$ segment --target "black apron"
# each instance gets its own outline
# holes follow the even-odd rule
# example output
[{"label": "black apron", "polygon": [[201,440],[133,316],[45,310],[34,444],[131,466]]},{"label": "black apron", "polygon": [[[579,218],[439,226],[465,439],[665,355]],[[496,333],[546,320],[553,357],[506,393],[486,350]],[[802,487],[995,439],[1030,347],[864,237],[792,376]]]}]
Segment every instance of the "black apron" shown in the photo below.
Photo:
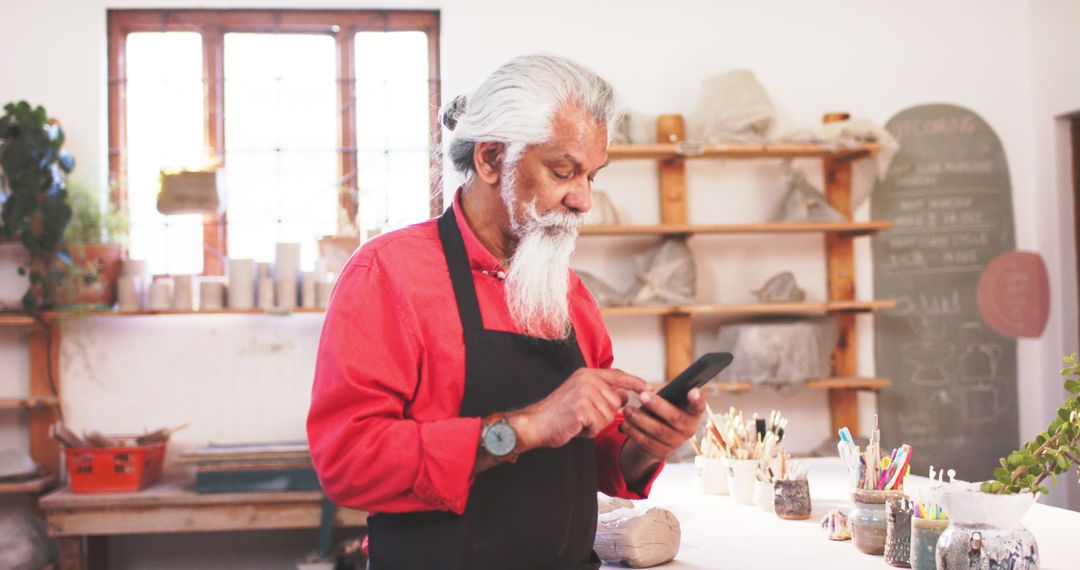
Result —
[{"label": "black apron", "polygon": [[[515,463],[499,465],[476,475],[463,516],[437,511],[399,514],[373,514],[369,519],[370,570],[530,570],[594,570],[601,565],[593,550],[597,520],[596,448],[593,439],[576,438],[562,448],[539,448],[521,455]],[[438,227],[464,333],[466,370],[464,393],[460,411],[461,417],[482,417],[523,407],[545,398],[585,363],[574,333],[565,341],[555,341],[484,329],[464,243],[452,207],[439,218]]]}]

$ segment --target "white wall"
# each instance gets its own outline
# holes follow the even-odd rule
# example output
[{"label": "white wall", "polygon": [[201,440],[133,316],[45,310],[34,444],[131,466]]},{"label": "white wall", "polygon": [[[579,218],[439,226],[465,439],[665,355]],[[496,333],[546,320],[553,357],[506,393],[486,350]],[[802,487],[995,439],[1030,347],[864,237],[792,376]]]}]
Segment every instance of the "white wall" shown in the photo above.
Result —
[{"label": "white wall", "polygon": [[[552,0],[532,3],[473,0],[416,2],[203,0],[197,7],[441,8],[444,99],[472,89],[492,68],[515,54],[546,50],[575,58],[612,79],[629,107],[647,113],[691,112],[704,77],[734,68],[751,68],[773,97],[781,131],[816,124],[824,112],[842,110],[883,122],[905,107],[930,102],[951,102],[973,109],[991,124],[1002,140],[1011,168],[1018,247],[1042,253],[1052,274],[1053,318],[1043,338],[1020,342],[1021,436],[1027,438],[1044,428],[1056,406],[1056,358],[1076,348],[1076,286],[1067,173],[1053,116],[1080,108],[1080,82],[1075,55],[1080,52],[1080,7],[1067,0],[1038,2],[920,1],[898,3],[858,0],[750,2],[687,0],[678,3]],[[127,431],[186,421],[193,427],[176,438],[179,447],[217,439],[301,438],[318,327],[317,317],[290,318],[97,319],[69,326],[75,341],[64,347],[62,369],[66,408],[74,427]],[[1,0],[0,5],[0,101],[28,98],[64,121],[80,180],[102,180],[106,169],[105,8],[194,7],[180,0]],[[774,271],[793,268],[812,299],[825,296],[820,238],[695,237],[702,298],[737,303]],[[699,163],[690,165],[691,219],[696,222],[756,221],[781,192],[775,163]],[[803,392],[778,397],[763,392],[721,399],[718,403],[765,410],[779,405],[792,419],[791,439],[796,450],[808,450],[829,435],[825,394]],[[656,173],[648,163],[615,163],[596,185],[610,191],[628,222],[657,222]],[[617,365],[658,381],[664,368],[659,319],[621,318],[612,323]],[[628,277],[633,246],[605,238],[583,240],[577,264],[617,282]],[[113,550],[126,567],[142,567],[154,555],[133,541],[121,541]],[[24,372],[18,337],[0,336],[0,358],[5,371]],[[873,371],[869,319],[860,318],[861,371]],[[868,248],[860,244],[858,297],[871,298]],[[279,558],[259,557],[252,548],[252,567],[289,566]],[[705,350],[716,322],[699,324],[698,351]],[[1,375],[0,390],[19,390],[21,375]],[[0,442],[7,442],[16,428],[0,419]],[[818,165],[806,162],[814,180],[820,180]]]},{"label": "white wall", "polygon": [[[1058,372],[1062,366],[1060,356],[1078,351],[1077,281],[1077,256],[1075,235],[1073,175],[1071,165],[1068,121],[1062,117],[1080,113],[1080,60],[1073,56],[1080,52],[1080,3],[1068,0],[1053,0],[1030,3],[1031,34],[1033,159],[1035,182],[1029,202],[1036,205],[1037,248],[1045,258],[1051,282],[1051,317],[1043,337],[1038,341],[1027,341],[1029,353],[1042,367],[1038,373],[1021,379],[1021,389],[1030,388],[1036,402],[1022,410],[1021,427],[1025,434],[1046,429],[1047,419],[1062,402],[1065,395]],[[1063,490],[1067,494],[1069,507],[1080,511],[1080,487],[1070,481],[1053,497],[1059,501]]]}]

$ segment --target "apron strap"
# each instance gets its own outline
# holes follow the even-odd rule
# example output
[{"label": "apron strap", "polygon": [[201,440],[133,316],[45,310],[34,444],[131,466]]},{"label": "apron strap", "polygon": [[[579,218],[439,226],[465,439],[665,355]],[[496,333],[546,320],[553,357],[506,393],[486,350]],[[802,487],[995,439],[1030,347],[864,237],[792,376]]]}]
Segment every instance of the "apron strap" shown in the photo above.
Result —
[{"label": "apron strap", "polygon": [[439,219],[438,226],[442,247],[448,266],[461,321],[465,333],[483,330],[483,324],[480,312],[474,283],[471,273],[471,269],[463,240],[457,223],[453,206],[450,206]]}]

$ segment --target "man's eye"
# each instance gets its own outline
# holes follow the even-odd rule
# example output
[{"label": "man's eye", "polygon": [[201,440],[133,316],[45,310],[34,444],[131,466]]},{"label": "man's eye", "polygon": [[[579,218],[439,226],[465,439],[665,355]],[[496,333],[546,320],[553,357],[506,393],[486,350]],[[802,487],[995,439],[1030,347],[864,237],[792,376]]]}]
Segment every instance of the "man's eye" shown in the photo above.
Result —
[{"label": "man's eye", "polygon": [[573,176],[573,172],[569,172],[563,173],[556,170],[552,170],[555,177],[561,180],[568,180]]}]

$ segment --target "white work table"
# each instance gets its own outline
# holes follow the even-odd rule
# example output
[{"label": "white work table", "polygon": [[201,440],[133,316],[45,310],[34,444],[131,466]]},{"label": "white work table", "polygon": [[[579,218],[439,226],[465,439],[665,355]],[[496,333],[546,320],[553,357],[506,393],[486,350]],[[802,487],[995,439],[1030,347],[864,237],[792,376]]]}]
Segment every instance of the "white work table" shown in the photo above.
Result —
[{"label": "white work table", "polygon": [[[786,521],[753,505],[741,505],[728,496],[703,495],[696,490],[693,463],[669,464],[655,482],[649,499],[637,504],[664,507],[675,513],[681,525],[682,537],[679,553],[674,561],[659,567],[666,569],[785,569],[805,568],[822,569],[890,569],[881,556],[862,555],[850,541],[829,541],[818,526],[821,519],[831,508],[846,511],[853,507],[848,490],[846,469],[839,459],[806,459],[810,466],[809,484],[813,503],[813,514],[807,521]],[[1080,564],[1080,513],[1036,504],[1022,521],[1034,534],[1038,543],[1042,568],[1046,570],[1076,570]],[[930,483],[926,477],[910,477],[906,488],[910,492]],[[1062,478],[1058,484],[1076,484],[1071,478]]]}]

